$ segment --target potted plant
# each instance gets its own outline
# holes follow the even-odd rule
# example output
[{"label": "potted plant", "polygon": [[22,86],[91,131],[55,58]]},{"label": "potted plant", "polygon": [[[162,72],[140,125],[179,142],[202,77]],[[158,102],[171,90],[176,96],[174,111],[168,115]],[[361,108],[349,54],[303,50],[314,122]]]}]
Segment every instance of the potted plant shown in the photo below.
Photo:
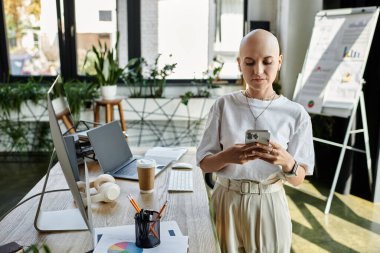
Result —
[{"label": "potted plant", "polygon": [[[161,68],[159,68],[158,64],[161,54],[158,54],[158,55],[155,60],[153,65],[150,66],[148,80],[147,80],[150,93],[150,96],[153,97],[158,98],[163,97],[164,90],[166,83],[166,77],[173,73],[177,63],[170,64],[166,64]],[[169,55],[170,58],[173,55]]]},{"label": "potted plant", "polygon": [[124,82],[130,90],[130,97],[137,98],[161,98],[165,96],[163,96],[166,83],[166,77],[173,73],[177,63],[169,64],[165,64],[161,69],[159,66],[159,61],[161,54],[159,54],[152,65],[148,65],[146,61],[143,57],[131,59],[126,66],[127,70],[123,77]]},{"label": "potted plant", "polygon": [[[46,129],[38,113],[43,112],[44,109],[40,102],[46,99],[46,88],[41,84],[41,80],[35,80],[30,77],[26,83],[17,82],[13,83],[0,83],[0,135],[1,149],[7,152],[20,152],[42,150],[47,147],[39,144],[44,144],[47,136],[42,133]],[[34,122],[30,122],[26,115],[30,115]],[[34,134],[30,134],[32,130]]]},{"label": "potted plant", "polygon": [[71,80],[64,83],[64,87],[71,113],[76,121],[80,120],[79,119],[80,112],[82,108],[88,108],[92,105],[93,100],[99,96],[97,90],[96,92],[96,87],[92,86],[91,83],[84,82],[77,80]]},{"label": "potted plant", "polygon": [[146,86],[146,82],[143,75],[143,67],[148,65],[143,57],[138,57],[140,58],[134,58],[130,59],[126,67],[126,72],[123,76],[123,80],[126,85],[129,89],[130,96],[128,97],[134,98],[138,98],[143,96],[143,90]]},{"label": "potted plant", "polygon": [[95,81],[95,86],[101,89],[101,94],[104,99],[108,99],[110,100],[115,98],[117,89],[117,83],[119,79],[123,74],[125,68],[119,67],[118,52],[119,33],[117,33],[117,38],[115,48],[108,48],[106,43],[102,44],[99,40],[98,43],[98,47],[92,46],[92,48],[86,55],[83,67],[87,75],[94,77]]},{"label": "potted plant", "polygon": [[221,71],[222,71],[224,64],[224,62],[215,57],[214,57],[213,61],[205,72],[203,72],[205,81],[207,86],[207,88],[211,96],[219,96],[221,92],[221,88],[220,84],[225,84],[226,82],[227,81],[222,81],[219,76]]},{"label": "potted plant", "polygon": [[206,97],[206,98],[213,97],[217,97],[222,95],[222,90],[220,84],[226,84],[227,82],[221,80],[219,76],[222,69],[225,63],[215,57],[212,62],[209,66],[207,70],[203,72],[203,76],[202,79],[194,79],[191,83],[198,88],[196,94],[191,91],[181,95],[182,103],[186,105],[188,100],[193,97],[193,98],[197,98]]}]

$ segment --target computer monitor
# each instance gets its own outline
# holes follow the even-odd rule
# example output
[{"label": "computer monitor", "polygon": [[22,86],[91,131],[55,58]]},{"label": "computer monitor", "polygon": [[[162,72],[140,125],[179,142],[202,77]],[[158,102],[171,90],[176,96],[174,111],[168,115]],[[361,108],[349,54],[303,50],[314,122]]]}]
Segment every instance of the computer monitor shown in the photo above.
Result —
[{"label": "computer monitor", "polygon": [[53,92],[52,103],[56,116],[57,121],[62,134],[62,135],[66,136],[70,134],[74,136],[76,142],[79,138],[82,142],[85,141],[89,141],[86,135],[86,131],[90,129],[90,127],[96,123],[87,121],[81,120],[74,121],[74,117],[73,116],[68,102],[70,98],[66,94],[64,86],[59,77],[53,88]]},{"label": "computer monitor", "polygon": [[53,84],[49,89],[51,96],[51,102],[55,113],[55,117],[57,121],[62,135],[70,134],[74,134],[76,131],[74,122],[68,102],[68,100],[64,89],[63,84],[58,76]]},{"label": "computer monitor", "polygon": [[[59,76],[58,76],[48,91],[47,96],[47,100],[49,120],[52,138],[56,154],[65,178],[76,204],[77,208],[73,209],[68,209],[56,211],[40,211],[43,194],[40,200],[35,220],[35,228],[40,231],[56,231],[79,230],[87,230],[92,228],[90,213],[86,213],[85,205],[82,198],[74,175],[78,168],[76,162],[70,161],[69,150],[63,137],[61,129],[58,123],[57,112],[53,101],[56,99],[64,99],[62,96],[62,91],[59,84]],[[49,171],[46,176],[45,184],[43,190],[44,194],[49,174]],[[85,176],[87,183],[88,188],[88,177]],[[88,194],[87,199],[89,201],[89,196]],[[89,202],[86,206],[90,206]]]}]

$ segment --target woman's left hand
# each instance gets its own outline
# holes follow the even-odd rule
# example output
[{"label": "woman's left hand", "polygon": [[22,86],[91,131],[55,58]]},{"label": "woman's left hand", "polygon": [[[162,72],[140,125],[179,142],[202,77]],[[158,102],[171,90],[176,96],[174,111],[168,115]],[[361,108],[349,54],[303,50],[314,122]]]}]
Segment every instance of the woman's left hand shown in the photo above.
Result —
[{"label": "woman's left hand", "polygon": [[[255,147],[250,152],[247,157],[256,157],[274,165],[281,165],[283,172],[287,173],[291,172],[294,165],[295,161],[291,154],[290,154],[283,148],[278,144],[274,142],[270,141],[269,145],[259,144],[261,143],[254,143]],[[298,165],[304,169],[298,169],[297,176],[291,177],[287,177],[286,180],[290,183],[295,186],[300,185],[303,181],[306,174],[306,169],[302,165]]]},{"label": "woman's left hand", "polygon": [[282,166],[283,170],[286,172],[291,170],[294,164],[294,158],[283,148],[278,144],[272,141],[270,141],[269,145],[262,144],[260,143],[256,143],[254,144],[255,148],[252,151],[248,156],[255,156],[258,158],[268,162],[269,163]]}]

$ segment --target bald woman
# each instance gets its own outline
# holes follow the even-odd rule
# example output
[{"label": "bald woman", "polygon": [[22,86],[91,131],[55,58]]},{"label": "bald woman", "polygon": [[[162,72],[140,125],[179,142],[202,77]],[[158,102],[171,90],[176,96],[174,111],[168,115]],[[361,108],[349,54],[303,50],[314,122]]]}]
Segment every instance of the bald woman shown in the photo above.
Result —
[{"label": "bald woman", "polygon": [[[215,216],[215,224],[222,252],[290,252],[292,229],[288,205],[282,182],[286,181],[296,186],[303,182],[305,175],[312,175],[314,166],[314,153],[311,122],[309,115],[302,106],[289,100],[284,96],[276,94],[273,88],[273,83],[282,63],[282,57],[277,39],[274,35],[264,30],[258,29],[247,34],[241,41],[238,59],[238,65],[246,84],[246,89],[219,97],[210,110],[204,133],[197,150],[197,163],[204,172],[213,172],[217,174],[217,179],[211,200]],[[245,132],[250,129],[257,130],[268,130],[271,134],[269,145],[257,143],[245,144]]]}]

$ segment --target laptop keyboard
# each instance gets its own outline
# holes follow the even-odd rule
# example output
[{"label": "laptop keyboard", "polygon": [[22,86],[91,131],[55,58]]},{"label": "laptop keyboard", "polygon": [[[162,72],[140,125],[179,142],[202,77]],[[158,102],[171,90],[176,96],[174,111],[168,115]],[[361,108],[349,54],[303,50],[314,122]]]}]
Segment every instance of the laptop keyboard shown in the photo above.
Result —
[{"label": "laptop keyboard", "polygon": [[114,173],[116,175],[121,175],[132,176],[136,174],[137,174],[137,159],[134,159],[132,162],[121,168],[121,169]]}]

